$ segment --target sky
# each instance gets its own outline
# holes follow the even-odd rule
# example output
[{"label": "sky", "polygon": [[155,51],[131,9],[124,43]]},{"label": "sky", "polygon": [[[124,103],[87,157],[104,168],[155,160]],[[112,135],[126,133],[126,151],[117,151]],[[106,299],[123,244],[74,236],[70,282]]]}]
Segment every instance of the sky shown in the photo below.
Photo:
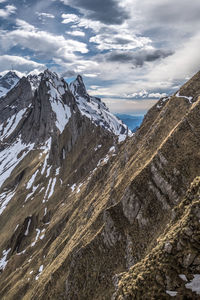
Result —
[{"label": "sky", "polygon": [[6,70],[14,69],[26,75],[30,72],[37,73],[47,68],[58,73],[68,81],[72,80],[79,74],[83,75],[89,94],[103,98],[111,111],[117,113],[144,114],[161,97],[173,94],[186,81],[200,69],[200,20],[199,16],[200,6],[199,0],[86,0],[0,0],[0,74],[4,74]]}]

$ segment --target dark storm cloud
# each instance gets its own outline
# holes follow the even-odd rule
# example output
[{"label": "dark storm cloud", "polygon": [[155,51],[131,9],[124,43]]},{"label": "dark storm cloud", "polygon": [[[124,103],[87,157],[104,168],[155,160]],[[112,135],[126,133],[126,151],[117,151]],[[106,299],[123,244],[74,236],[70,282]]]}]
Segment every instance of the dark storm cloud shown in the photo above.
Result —
[{"label": "dark storm cloud", "polygon": [[132,63],[135,67],[139,67],[143,66],[145,62],[149,62],[154,61],[159,59],[164,58],[168,56],[173,54],[173,52],[172,51],[160,50],[142,50],[144,51],[134,52],[130,52],[114,51],[107,54],[106,55],[105,57],[106,61],[113,62],[128,63]]},{"label": "dark storm cloud", "polygon": [[84,9],[88,18],[99,21],[105,24],[122,24],[125,20],[129,18],[129,14],[128,13],[124,8],[119,6],[118,2],[115,0],[100,0],[102,1],[96,0],[61,0],[62,2],[78,9]]}]

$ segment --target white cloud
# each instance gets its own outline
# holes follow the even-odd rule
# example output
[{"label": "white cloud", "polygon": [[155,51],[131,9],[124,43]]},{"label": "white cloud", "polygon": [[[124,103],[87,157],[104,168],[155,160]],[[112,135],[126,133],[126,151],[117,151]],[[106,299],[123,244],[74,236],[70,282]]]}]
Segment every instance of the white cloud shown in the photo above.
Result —
[{"label": "white cloud", "polygon": [[4,9],[0,9],[0,17],[5,18],[9,17],[10,15],[15,13],[17,9],[14,5],[6,5]]},{"label": "white cloud", "polygon": [[174,54],[164,59],[158,64],[155,65],[153,69],[149,73],[147,79],[154,81],[169,81],[172,85],[177,79],[182,81],[187,79],[191,77],[195,72],[199,71],[200,59],[199,49],[200,45],[200,35],[199,33],[189,39],[183,44],[179,45],[179,47]]},{"label": "white cloud", "polygon": [[62,14],[61,16],[63,19],[62,23],[65,24],[73,23],[71,24],[71,28],[76,28],[77,30],[77,27],[81,28],[90,29],[95,32],[99,32],[99,31],[104,25],[100,23],[102,22],[96,21],[92,21],[94,20],[87,19],[83,17],[79,17],[78,15],[72,14]]},{"label": "white cloud", "polygon": [[64,20],[61,22],[64,24],[73,23],[77,23],[81,20],[80,19],[77,15],[73,14],[62,14],[61,16]]},{"label": "white cloud", "polygon": [[20,19],[16,19],[16,22],[17,28],[22,29],[28,31],[35,31],[36,29],[34,26],[25,21]]},{"label": "white cloud", "polygon": [[19,56],[5,55],[1,55],[0,58],[0,70],[1,72],[5,70],[11,69],[15,69],[21,72],[28,72],[34,69],[38,69],[41,70],[45,69],[45,66],[42,64],[36,62]]},{"label": "white cloud", "polygon": [[71,31],[65,32],[70,35],[84,37],[85,35],[86,34],[82,31],[74,30],[75,31]]},{"label": "white cloud", "polygon": [[159,99],[163,97],[166,97],[168,95],[165,93],[151,93],[147,96],[150,98],[155,98]]},{"label": "white cloud", "polygon": [[17,24],[18,28],[12,31],[0,31],[0,42],[4,51],[9,49],[17,45],[31,50],[37,53],[38,55],[43,56],[48,59],[56,58],[60,58],[64,60],[69,61],[73,59],[75,60],[78,58],[74,52],[85,53],[89,52],[85,43],[81,42],[71,39],[66,40],[62,35],[57,36],[45,31],[38,30],[37,28],[29,24],[23,20],[17,20]]},{"label": "white cloud", "polygon": [[88,73],[84,73],[84,75],[85,77],[94,78],[98,76],[98,74],[95,74],[91,73],[93,74]]},{"label": "white cloud", "polygon": [[143,37],[138,37],[129,33],[123,34],[122,33],[118,34],[112,34],[112,30],[110,33],[104,34],[104,33],[94,36],[90,38],[90,42],[92,42],[98,44],[97,48],[100,50],[129,50],[137,48],[143,48],[146,46],[151,44],[151,40],[149,38]]},{"label": "white cloud", "polygon": [[37,12],[36,14],[41,18],[44,18],[42,17],[47,18],[53,19],[56,17],[52,14],[46,13],[42,12],[44,13]]}]

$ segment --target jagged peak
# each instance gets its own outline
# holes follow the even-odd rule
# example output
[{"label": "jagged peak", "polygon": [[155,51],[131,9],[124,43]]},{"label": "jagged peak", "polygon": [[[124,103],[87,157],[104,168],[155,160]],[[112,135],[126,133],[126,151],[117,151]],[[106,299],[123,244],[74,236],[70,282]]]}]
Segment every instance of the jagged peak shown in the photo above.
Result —
[{"label": "jagged peak", "polygon": [[0,78],[0,97],[5,95],[10,90],[15,86],[20,79],[20,78],[16,73],[15,71],[8,71],[7,73],[3,74],[2,75]]},{"label": "jagged peak", "polygon": [[79,74],[76,79],[72,82],[71,82],[69,86],[70,86],[70,89],[73,94],[80,94],[78,95],[86,97],[88,98],[89,97],[87,93],[87,92],[82,76]]},{"label": "jagged peak", "polygon": [[16,73],[15,71],[8,71],[8,73],[7,73],[2,77],[6,78],[13,77],[18,77],[19,79],[19,77]]},{"label": "jagged peak", "polygon": [[100,126],[110,132],[115,134],[119,139],[119,141],[124,141],[127,136],[131,136],[132,134],[128,128],[122,121],[118,119],[110,112],[105,103],[102,102],[100,98],[90,96],[87,92],[82,76],[78,75],[76,79],[69,85],[69,87],[76,100],[80,113],[90,119],[95,125]]},{"label": "jagged peak", "polygon": [[58,74],[57,73],[52,71],[48,69],[46,69],[46,71],[45,69],[43,73],[42,73],[44,78],[48,78],[46,79],[51,78],[59,78]]},{"label": "jagged peak", "polygon": [[84,84],[82,76],[79,74],[78,73],[76,80],[77,81],[80,83]]}]

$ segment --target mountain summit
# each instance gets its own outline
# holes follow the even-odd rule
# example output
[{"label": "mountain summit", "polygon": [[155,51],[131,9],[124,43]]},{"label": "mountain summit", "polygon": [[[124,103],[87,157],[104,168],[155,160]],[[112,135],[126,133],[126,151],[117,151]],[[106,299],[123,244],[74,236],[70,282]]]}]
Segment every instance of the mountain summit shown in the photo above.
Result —
[{"label": "mountain summit", "polygon": [[172,96],[160,99],[147,113],[140,128],[122,143],[117,143],[121,136],[129,136],[129,131],[121,122],[114,118],[100,99],[88,95],[80,75],[69,87],[66,82],[56,74],[47,70],[38,76],[32,75],[21,79],[0,101],[0,271],[0,298],[8,300],[21,299],[39,300],[44,299],[88,300],[99,299],[168,299],[175,297],[182,299],[199,299],[200,257],[200,203],[199,199],[200,191],[200,124],[199,120],[200,106],[200,77],[199,72]]},{"label": "mountain summit", "polygon": [[87,117],[96,125],[100,126],[114,134],[119,136],[119,141],[124,141],[127,136],[132,136],[131,132],[125,124],[112,114],[109,111],[105,104],[99,99],[101,98],[93,97],[89,96],[86,90],[82,77],[78,75],[75,81],[71,83],[69,87],[76,100],[77,105],[81,114]]},{"label": "mountain summit", "polygon": [[14,71],[9,71],[9,72],[4,75],[5,76],[0,76],[0,97],[4,95],[11,89],[16,85],[20,78],[18,76]]}]

